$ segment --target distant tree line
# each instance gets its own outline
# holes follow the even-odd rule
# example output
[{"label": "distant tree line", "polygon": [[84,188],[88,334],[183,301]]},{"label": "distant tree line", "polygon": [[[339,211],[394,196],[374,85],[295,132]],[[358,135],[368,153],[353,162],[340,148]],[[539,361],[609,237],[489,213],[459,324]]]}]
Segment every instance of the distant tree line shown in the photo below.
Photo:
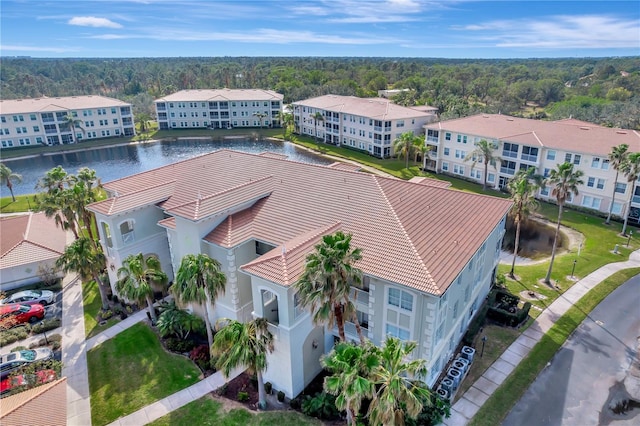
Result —
[{"label": "distant tree line", "polygon": [[3,58],[0,86],[3,99],[31,97],[99,94],[132,102],[137,113],[153,114],[153,99],[184,89],[227,88],[258,88],[271,89],[284,94],[286,103],[330,93],[363,97],[377,96],[377,91],[383,89],[410,89],[394,97],[397,103],[408,106],[428,104],[438,108],[442,118],[460,117],[480,112],[509,114],[541,119],[576,118],[614,127],[640,128],[640,57],[592,58],[475,60],[419,58],[355,58],[205,57],[199,58],[43,59],[29,58]]}]

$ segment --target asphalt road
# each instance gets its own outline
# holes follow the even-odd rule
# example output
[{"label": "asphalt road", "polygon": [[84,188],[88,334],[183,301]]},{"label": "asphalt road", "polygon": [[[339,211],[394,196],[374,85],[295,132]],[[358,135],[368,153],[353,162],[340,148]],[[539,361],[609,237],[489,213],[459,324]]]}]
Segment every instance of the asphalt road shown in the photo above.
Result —
[{"label": "asphalt road", "polygon": [[612,387],[624,379],[632,358],[638,349],[638,339],[640,335],[640,274],[626,282],[599,304],[575,331],[514,407],[503,423],[504,426],[553,425],[581,426],[610,424],[614,426],[640,424],[640,408],[636,408],[623,419],[612,420],[606,407]]}]

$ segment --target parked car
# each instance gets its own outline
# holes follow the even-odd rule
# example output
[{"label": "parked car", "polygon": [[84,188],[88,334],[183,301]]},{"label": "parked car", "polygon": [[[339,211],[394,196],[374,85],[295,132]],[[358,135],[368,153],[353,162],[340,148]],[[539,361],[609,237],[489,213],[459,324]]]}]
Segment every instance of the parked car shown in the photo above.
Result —
[{"label": "parked car", "polygon": [[7,329],[20,324],[27,323],[25,322],[33,323],[44,318],[45,314],[45,309],[43,305],[39,304],[30,305],[14,304],[9,305],[0,305],[0,329]]},{"label": "parked car", "polygon": [[4,379],[10,375],[14,371],[30,363],[38,361],[48,360],[53,358],[53,351],[49,348],[38,348],[31,350],[24,350],[5,354],[0,356],[0,378]]},{"label": "parked car", "polygon": [[17,292],[1,300],[0,301],[0,305],[19,303],[19,304],[28,305],[38,304],[47,305],[53,303],[55,294],[51,291],[47,290],[27,290],[23,291]]},{"label": "parked car", "polygon": [[8,377],[0,381],[0,395],[17,387],[29,384],[34,385],[47,383],[56,379],[57,375],[55,371],[51,369],[39,370],[34,374],[25,374],[12,377]]}]

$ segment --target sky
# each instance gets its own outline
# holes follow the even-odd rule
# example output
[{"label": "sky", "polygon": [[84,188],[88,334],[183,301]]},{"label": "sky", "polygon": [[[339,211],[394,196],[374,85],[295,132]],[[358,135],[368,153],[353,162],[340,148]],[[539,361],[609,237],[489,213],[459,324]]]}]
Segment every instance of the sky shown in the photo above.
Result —
[{"label": "sky", "polygon": [[0,56],[63,57],[196,57],[229,56],[416,57],[445,58],[534,58],[640,56],[640,1],[522,1],[324,0],[238,0],[230,1],[208,0],[82,0],[78,1],[2,0],[0,4]]}]

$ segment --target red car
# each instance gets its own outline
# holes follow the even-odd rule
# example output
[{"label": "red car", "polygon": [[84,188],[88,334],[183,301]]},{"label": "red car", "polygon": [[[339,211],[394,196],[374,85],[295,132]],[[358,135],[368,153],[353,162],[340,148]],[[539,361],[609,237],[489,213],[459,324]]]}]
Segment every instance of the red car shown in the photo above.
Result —
[{"label": "red car", "polygon": [[20,324],[30,322],[28,323],[33,323],[44,318],[45,314],[45,309],[43,305],[39,304],[29,305],[11,304],[9,305],[4,305],[0,306],[0,329],[7,329]]},{"label": "red car", "polygon": [[26,385],[43,384],[56,379],[57,375],[55,371],[51,369],[38,371],[34,374],[25,374],[12,377],[8,377],[0,382],[0,394],[7,392],[16,387]]}]

